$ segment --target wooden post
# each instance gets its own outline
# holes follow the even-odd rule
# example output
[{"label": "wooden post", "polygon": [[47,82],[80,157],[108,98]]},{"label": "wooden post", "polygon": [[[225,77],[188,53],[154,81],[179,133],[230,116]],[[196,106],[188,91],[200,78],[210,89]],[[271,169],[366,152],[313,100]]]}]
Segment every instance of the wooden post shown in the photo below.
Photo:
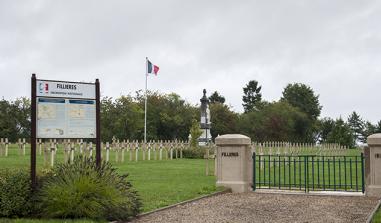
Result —
[{"label": "wooden post", "polygon": [[96,166],[99,167],[100,167],[101,163],[101,135],[100,116],[100,84],[99,79],[96,79],[95,83],[96,93],[95,91],[96,97]]},{"label": "wooden post", "polygon": [[152,141],[148,143],[148,160],[151,160],[151,143]]},{"label": "wooden post", "polygon": [[87,142],[83,142],[83,151],[84,157],[89,157],[88,151],[89,153],[88,148]]},{"label": "wooden post", "polygon": [[168,152],[169,148],[169,144],[167,140],[164,147],[165,151],[165,158],[167,161],[169,157],[169,153],[168,155],[169,151]]},{"label": "wooden post", "polygon": [[153,148],[154,152],[154,160],[157,160],[157,152],[158,146],[157,148],[157,144],[154,140]]},{"label": "wooden post", "polygon": [[8,147],[9,143],[8,138],[5,138],[5,157],[9,156],[8,155]]},{"label": "wooden post", "polygon": [[132,160],[132,158],[133,154],[132,156],[133,152],[132,153],[133,150],[135,141],[132,141],[129,149],[129,160],[131,163]]},{"label": "wooden post", "polygon": [[125,159],[124,155],[124,152],[126,143],[125,140],[123,140],[121,148],[121,162],[124,163],[124,157]]},{"label": "wooden post", "polygon": [[180,159],[184,158],[183,157],[183,153],[184,143],[182,140],[180,148]]},{"label": "wooden post", "polygon": [[115,155],[115,162],[118,163],[119,161],[119,149],[120,145],[119,144],[119,140],[117,140],[115,146],[114,145]]},{"label": "wooden post", "polygon": [[42,153],[42,139],[38,139],[39,149],[39,154],[41,157]]},{"label": "wooden post", "polygon": [[50,148],[50,166],[53,167],[54,165],[54,159],[55,151],[54,153],[55,149],[55,144],[56,143],[52,142]]},{"label": "wooden post", "polygon": [[0,141],[0,156],[3,156],[4,152],[5,154],[4,149],[5,151],[4,146],[4,138],[1,138]]},{"label": "wooden post", "polygon": [[47,145],[47,143],[45,140],[44,145],[44,149],[43,147],[44,151],[44,167],[47,167],[48,165],[48,161],[49,159],[48,148],[51,146]]},{"label": "wooden post", "polygon": [[209,148],[208,149],[207,147],[205,156],[206,164],[206,176],[209,176]]},{"label": "wooden post", "polygon": [[109,142],[106,142],[106,162],[109,162],[109,154],[110,146]]},{"label": "wooden post", "polygon": [[30,137],[31,147],[30,165],[31,173],[30,171],[31,177],[31,188],[33,192],[36,188],[36,144],[37,130],[36,132],[37,127],[36,122],[37,124],[37,106],[36,108],[37,100],[37,82],[36,75],[32,73],[31,82],[31,139]]},{"label": "wooden post", "polygon": [[80,139],[80,144],[79,148],[80,150],[80,154],[84,153],[83,152],[83,139]]},{"label": "wooden post", "polygon": [[54,144],[54,151],[53,149],[54,153],[54,157],[55,156],[58,150],[58,146],[57,141],[56,139],[53,140]]},{"label": "wooden post", "polygon": [[76,143],[72,142],[70,144],[70,162],[73,163],[74,161],[75,148],[75,144]]},{"label": "wooden post", "polygon": [[[89,157],[92,157],[93,155],[93,145],[91,141],[89,144]],[[97,163],[98,167],[100,164]]]},{"label": "wooden post", "polygon": [[18,147],[18,155],[21,155],[22,153],[22,143],[21,138],[19,138],[17,143]]},{"label": "wooden post", "polygon": [[162,155],[163,145],[161,140],[159,147],[159,160],[162,160]]},{"label": "wooden post", "polygon": [[138,161],[139,149],[140,148],[136,148],[135,155],[135,161],[137,162]]},{"label": "wooden post", "polygon": [[143,155],[142,153],[143,157],[143,160],[146,160],[146,151],[147,143],[146,142],[142,142],[142,149]]},{"label": "wooden post", "polygon": [[70,154],[70,141],[68,140],[64,140],[63,144],[64,156],[64,161],[66,164],[69,160]]}]

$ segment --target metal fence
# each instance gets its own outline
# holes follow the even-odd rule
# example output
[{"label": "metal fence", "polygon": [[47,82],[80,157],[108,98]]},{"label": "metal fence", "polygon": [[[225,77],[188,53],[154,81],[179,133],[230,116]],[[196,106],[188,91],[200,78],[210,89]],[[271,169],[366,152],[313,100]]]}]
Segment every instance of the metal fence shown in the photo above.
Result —
[{"label": "metal fence", "polygon": [[305,192],[314,191],[337,191],[364,192],[364,156],[362,152],[360,156],[329,156],[307,155],[258,155],[253,152],[253,190],[260,189],[300,190]]}]

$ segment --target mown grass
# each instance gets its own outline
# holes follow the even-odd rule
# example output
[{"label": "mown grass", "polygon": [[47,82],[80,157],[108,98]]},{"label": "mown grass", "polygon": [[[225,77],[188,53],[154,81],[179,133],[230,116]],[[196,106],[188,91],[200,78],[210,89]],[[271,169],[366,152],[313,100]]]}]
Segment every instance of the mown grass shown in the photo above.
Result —
[{"label": "mown grass", "polygon": [[374,223],[381,223],[381,209],[379,208],[376,212],[372,218],[371,222]]},{"label": "mown grass", "polygon": [[[151,160],[142,161],[142,153],[139,154],[139,161],[129,161],[129,152],[125,151],[125,162],[115,163],[115,151],[110,151],[110,160],[120,173],[129,173],[128,179],[137,190],[142,199],[143,205],[143,212],[149,211],[179,202],[197,197],[214,192],[220,189],[215,187],[215,176],[205,176],[205,160],[199,159],[175,159],[171,160],[166,158],[163,151],[163,160],[154,160],[154,153],[151,154]],[[9,153],[8,157],[0,156],[0,168],[19,168],[30,169],[30,150],[27,146],[25,157],[16,145],[11,145],[9,149]],[[37,154],[37,170],[40,174],[44,169],[50,167],[44,166],[43,155]],[[63,162],[64,156],[63,151],[60,147],[57,153],[56,162]],[[209,166],[211,174],[214,172],[214,161],[210,160]],[[95,156],[95,149],[92,154]],[[104,150],[102,156],[105,157]],[[157,159],[159,158],[159,154],[157,154]],[[135,153],[132,154],[135,158]],[[32,223],[34,220],[30,220]],[[25,219],[19,220],[24,221]]]}]

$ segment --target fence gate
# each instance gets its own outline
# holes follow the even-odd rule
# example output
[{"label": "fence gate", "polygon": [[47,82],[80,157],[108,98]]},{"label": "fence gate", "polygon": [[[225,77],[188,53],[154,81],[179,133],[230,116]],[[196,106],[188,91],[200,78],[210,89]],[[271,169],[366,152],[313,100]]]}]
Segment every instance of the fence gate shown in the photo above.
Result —
[{"label": "fence gate", "polygon": [[360,192],[364,193],[365,189],[364,184],[364,156],[362,152],[360,156],[328,156],[306,155],[258,155],[253,152],[253,190],[260,189],[298,190],[307,192],[312,191],[337,191]]}]

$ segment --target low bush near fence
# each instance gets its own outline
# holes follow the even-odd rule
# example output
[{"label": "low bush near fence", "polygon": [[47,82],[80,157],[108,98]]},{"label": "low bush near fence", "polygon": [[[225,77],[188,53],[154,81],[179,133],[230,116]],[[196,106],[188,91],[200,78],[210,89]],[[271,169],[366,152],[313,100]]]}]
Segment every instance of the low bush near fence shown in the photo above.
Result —
[{"label": "low bush near fence", "polygon": [[197,159],[202,159],[204,157],[205,153],[205,148],[197,147],[193,147],[189,149],[183,151],[183,156],[184,158]]},{"label": "low bush near fence", "polygon": [[0,170],[0,217],[20,217],[27,216],[31,214],[32,204],[31,199],[30,180],[30,176],[28,171],[24,170]]},{"label": "low bush near fence", "polygon": [[43,181],[41,187],[38,198],[41,205],[41,213],[43,217],[58,218],[85,218],[115,220],[127,220],[131,217],[137,215],[141,207],[141,203],[137,193],[126,179],[127,175],[119,175],[113,167],[109,163],[103,162],[98,170],[92,158],[77,157],[72,164],[67,163],[57,165]]}]

